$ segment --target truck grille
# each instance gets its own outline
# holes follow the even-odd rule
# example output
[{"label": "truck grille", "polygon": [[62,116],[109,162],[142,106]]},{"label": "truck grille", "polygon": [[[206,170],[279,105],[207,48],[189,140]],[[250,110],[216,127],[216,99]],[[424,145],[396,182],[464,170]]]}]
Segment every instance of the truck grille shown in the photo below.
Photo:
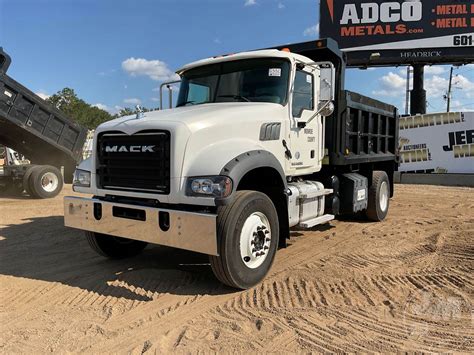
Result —
[{"label": "truck grille", "polygon": [[101,133],[98,138],[98,166],[97,170],[98,180],[97,184],[99,188],[163,194],[169,194],[170,186],[170,133],[166,131],[155,131],[144,131],[131,135],[127,135],[121,132],[109,132]]}]

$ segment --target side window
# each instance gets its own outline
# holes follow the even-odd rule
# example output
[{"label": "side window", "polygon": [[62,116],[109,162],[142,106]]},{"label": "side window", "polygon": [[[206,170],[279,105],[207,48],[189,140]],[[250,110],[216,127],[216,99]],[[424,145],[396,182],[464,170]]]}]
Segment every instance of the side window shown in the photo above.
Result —
[{"label": "side window", "polygon": [[314,79],[313,75],[307,72],[301,70],[297,70],[295,78],[292,109],[293,117],[301,117],[303,110],[314,110],[313,95],[313,83]]},{"label": "side window", "polygon": [[210,88],[207,86],[194,83],[190,82],[189,85],[187,101],[190,102],[197,104],[200,103],[209,102],[210,100]]}]

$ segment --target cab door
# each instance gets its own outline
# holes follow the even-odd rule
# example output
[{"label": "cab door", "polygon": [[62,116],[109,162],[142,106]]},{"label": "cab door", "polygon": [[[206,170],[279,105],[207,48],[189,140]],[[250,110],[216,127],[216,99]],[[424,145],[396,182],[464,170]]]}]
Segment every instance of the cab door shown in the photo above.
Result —
[{"label": "cab door", "polygon": [[287,154],[287,170],[295,175],[300,175],[310,173],[320,169],[320,163],[319,159],[320,153],[319,140],[319,136],[321,128],[321,122],[320,117],[316,117],[311,120],[317,110],[317,94],[319,79],[319,71],[314,67],[300,65],[296,67],[291,93],[290,120],[287,135],[289,139],[287,146],[291,154]]}]

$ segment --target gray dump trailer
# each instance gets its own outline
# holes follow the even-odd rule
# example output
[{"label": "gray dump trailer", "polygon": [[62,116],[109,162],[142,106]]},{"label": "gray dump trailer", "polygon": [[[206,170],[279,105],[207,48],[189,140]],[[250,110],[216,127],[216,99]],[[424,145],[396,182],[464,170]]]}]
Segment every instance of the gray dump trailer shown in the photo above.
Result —
[{"label": "gray dump trailer", "polygon": [[[67,118],[63,113],[52,106],[28,89],[10,77],[6,73],[11,62],[11,58],[0,48],[0,164],[0,188],[22,193],[25,189],[30,196],[38,198],[47,198],[56,196],[61,190],[64,182],[71,182],[75,167],[82,158],[82,150],[87,134],[87,129]],[[26,157],[30,163],[26,164],[23,160],[12,159],[7,147]]]}]

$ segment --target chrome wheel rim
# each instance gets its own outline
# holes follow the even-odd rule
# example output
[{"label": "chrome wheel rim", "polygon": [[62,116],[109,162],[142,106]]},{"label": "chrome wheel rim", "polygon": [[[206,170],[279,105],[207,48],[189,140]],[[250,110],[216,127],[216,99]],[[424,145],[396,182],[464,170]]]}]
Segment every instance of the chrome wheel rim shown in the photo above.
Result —
[{"label": "chrome wheel rim", "polygon": [[272,235],[269,220],[262,212],[254,212],[245,221],[240,234],[240,254],[243,262],[249,269],[255,269],[262,265],[268,256],[272,239]]},{"label": "chrome wheel rim", "polygon": [[59,184],[59,180],[57,176],[50,172],[46,172],[41,178],[41,185],[44,191],[49,192],[54,192],[57,188]]},{"label": "chrome wheel rim", "polygon": [[380,187],[379,198],[379,206],[381,210],[381,211],[385,212],[387,210],[388,206],[389,194],[388,185],[386,181],[383,181]]}]

